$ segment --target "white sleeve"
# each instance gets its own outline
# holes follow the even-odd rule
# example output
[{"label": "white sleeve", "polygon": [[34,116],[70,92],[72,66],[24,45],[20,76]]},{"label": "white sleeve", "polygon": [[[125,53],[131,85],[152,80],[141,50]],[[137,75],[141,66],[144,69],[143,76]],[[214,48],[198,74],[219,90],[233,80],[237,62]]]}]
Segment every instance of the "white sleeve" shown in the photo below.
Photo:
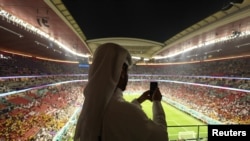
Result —
[{"label": "white sleeve", "polygon": [[[159,140],[163,140],[167,141],[168,140],[167,123],[165,117],[165,113],[161,103],[161,101],[154,101],[152,102],[153,104],[152,108],[153,116],[153,120],[154,121],[150,120],[155,123],[154,125],[149,122],[147,122],[148,126],[150,131],[148,139],[149,141],[157,139]],[[138,99],[134,99],[131,103],[132,103],[138,107],[138,108],[142,109],[142,107],[138,101],[136,100]]]},{"label": "white sleeve", "polygon": [[165,116],[160,104],[156,102],[155,105],[152,106],[154,110],[154,115],[153,113],[154,120],[151,120],[146,114],[143,110],[142,107],[136,98],[135,100],[134,100],[130,102],[121,102],[117,101],[111,102],[109,106],[106,111],[103,123],[103,135],[104,141],[118,141],[116,140],[123,141],[167,141],[169,140],[168,135],[168,133],[166,129],[166,122],[162,118],[166,117]]},{"label": "white sleeve", "polygon": [[[165,130],[166,130],[167,126],[166,120],[165,117],[165,113],[162,106],[161,101],[153,101],[153,108],[152,106],[153,110],[152,109],[153,113],[153,121],[159,125],[159,126]],[[134,99],[131,103],[135,104],[138,108],[142,108],[140,104],[137,100],[138,99]]]},{"label": "white sleeve", "polygon": [[131,103],[135,104],[138,108],[142,108],[140,104],[137,99],[134,99],[134,101],[133,99]]},{"label": "white sleeve", "polygon": [[153,101],[153,121],[157,123],[159,125],[165,130],[166,130],[167,126],[165,115],[165,113],[162,106],[161,101]]}]

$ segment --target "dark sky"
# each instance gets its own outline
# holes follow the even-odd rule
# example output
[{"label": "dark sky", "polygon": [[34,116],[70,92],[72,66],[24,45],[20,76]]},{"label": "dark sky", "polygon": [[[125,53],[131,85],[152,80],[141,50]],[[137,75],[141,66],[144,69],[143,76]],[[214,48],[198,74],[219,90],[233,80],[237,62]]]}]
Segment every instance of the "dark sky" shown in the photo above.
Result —
[{"label": "dark sky", "polygon": [[163,43],[165,41],[186,28],[215,13],[221,10],[224,5],[228,3],[229,0],[160,0],[162,1],[156,0],[62,0],[77,22],[81,28],[88,40],[109,37],[126,37],[146,39]]}]

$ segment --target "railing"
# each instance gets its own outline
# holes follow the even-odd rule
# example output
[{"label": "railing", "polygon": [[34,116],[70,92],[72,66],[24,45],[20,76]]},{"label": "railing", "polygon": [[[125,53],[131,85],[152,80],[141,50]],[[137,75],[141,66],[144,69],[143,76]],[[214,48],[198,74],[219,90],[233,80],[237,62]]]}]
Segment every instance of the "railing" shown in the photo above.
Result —
[{"label": "railing", "polygon": [[179,125],[177,126],[168,126],[167,129],[168,129],[169,141],[187,141],[185,140],[192,141],[206,141],[208,137],[208,125]]}]

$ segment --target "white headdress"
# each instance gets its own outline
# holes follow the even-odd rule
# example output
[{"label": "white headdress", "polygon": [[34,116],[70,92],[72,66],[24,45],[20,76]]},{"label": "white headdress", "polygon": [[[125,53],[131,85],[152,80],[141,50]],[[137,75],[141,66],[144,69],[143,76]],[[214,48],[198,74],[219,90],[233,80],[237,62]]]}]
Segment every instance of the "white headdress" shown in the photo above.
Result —
[{"label": "white headdress", "polygon": [[88,83],[84,91],[85,100],[77,125],[75,135],[75,140],[86,141],[98,141],[98,136],[100,136],[100,132],[101,130],[103,117],[105,110],[106,106],[109,102],[114,93],[119,80],[123,64],[127,63],[129,67],[132,65],[132,60],[130,55],[128,51],[119,45],[112,43],[107,43],[98,47],[95,52],[93,57],[93,61],[89,69],[88,79]]}]

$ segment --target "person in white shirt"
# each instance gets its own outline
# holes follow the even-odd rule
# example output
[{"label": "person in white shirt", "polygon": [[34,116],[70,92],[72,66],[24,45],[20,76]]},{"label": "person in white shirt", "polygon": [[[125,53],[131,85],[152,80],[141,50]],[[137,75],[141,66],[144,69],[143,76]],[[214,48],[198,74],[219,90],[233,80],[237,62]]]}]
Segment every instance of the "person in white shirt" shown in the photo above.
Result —
[{"label": "person in white shirt", "polygon": [[[167,123],[165,119],[165,115],[161,103],[162,96],[159,87],[155,90],[152,97],[149,94],[149,90],[145,91],[139,98],[135,99],[130,103],[123,99],[123,92],[126,88],[128,80],[128,71],[132,64],[131,56],[127,50],[118,44],[110,43],[106,43],[99,46],[96,50],[93,57],[93,61],[89,69],[88,82],[84,90],[84,96],[85,98],[81,113],[76,126],[74,138],[75,141],[153,141],[168,141]],[[153,102],[153,120],[147,117],[140,105],[144,100],[149,100]]]}]

